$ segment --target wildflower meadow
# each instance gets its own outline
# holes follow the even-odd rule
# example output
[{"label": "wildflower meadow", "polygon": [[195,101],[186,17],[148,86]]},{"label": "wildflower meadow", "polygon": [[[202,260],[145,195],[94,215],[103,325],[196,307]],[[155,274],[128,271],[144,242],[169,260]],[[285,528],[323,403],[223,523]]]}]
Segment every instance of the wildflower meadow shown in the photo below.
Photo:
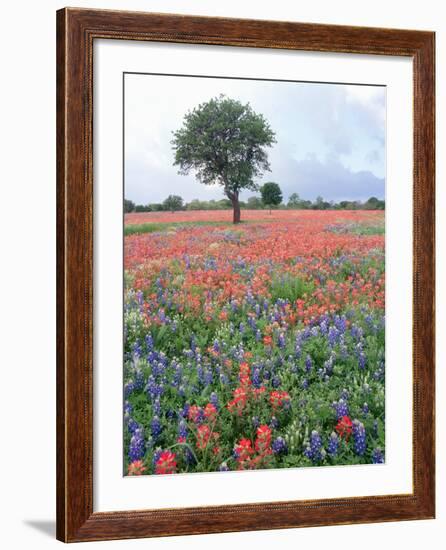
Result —
[{"label": "wildflower meadow", "polygon": [[383,463],[385,459],[385,256],[384,211],[368,210],[273,210],[243,211],[243,223],[232,225],[230,211],[152,212],[126,215],[124,247],[124,475],[144,475]]}]

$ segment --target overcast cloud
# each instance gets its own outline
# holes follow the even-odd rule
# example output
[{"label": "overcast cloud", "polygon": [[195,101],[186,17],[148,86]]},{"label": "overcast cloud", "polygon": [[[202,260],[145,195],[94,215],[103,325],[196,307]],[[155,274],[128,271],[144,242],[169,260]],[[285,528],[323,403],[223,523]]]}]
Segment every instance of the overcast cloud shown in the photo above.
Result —
[{"label": "overcast cloud", "polygon": [[[204,186],[196,180],[193,173],[188,176],[181,176],[173,165],[174,154],[171,147],[172,132],[180,128],[185,112],[221,93],[245,103],[249,102],[255,111],[264,115],[276,133],[277,143],[268,149],[271,168],[258,182],[275,181],[281,186],[285,200],[295,191],[304,199],[314,200],[319,194],[326,200],[365,200],[371,196],[385,198],[385,87],[287,82],[248,81],[233,79],[203,78],[146,75],[125,75],[125,197],[139,204],[161,202],[170,194],[180,195],[187,201],[197,198],[204,200],[223,198],[221,186]],[[248,191],[241,195],[244,200],[255,193]]]}]

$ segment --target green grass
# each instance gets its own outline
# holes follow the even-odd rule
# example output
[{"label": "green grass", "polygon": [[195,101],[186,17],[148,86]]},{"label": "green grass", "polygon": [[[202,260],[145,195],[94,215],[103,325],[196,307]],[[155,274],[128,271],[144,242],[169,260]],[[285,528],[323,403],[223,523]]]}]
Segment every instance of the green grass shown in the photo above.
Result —
[{"label": "green grass", "polygon": [[303,297],[304,295],[312,292],[314,288],[313,283],[306,281],[301,278],[285,273],[285,274],[273,277],[270,288],[271,296],[274,302],[279,299],[286,300],[293,302]]},{"label": "green grass", "polygon": [[193,221],[189,222],[174,222],[154,223],[132,224],[126,225],[124,228],[124,236],[139,234],[168,231],[177,228],[183,228],[198,226],[233,226],[233,222],[217,221]]},{"label": "green grass", "polygon": [[360,235],[381,235],[385,234],[385,229],[384,225],[373,226],[363,225],[359,225],[355,227],[354,227],[351,232]]}]

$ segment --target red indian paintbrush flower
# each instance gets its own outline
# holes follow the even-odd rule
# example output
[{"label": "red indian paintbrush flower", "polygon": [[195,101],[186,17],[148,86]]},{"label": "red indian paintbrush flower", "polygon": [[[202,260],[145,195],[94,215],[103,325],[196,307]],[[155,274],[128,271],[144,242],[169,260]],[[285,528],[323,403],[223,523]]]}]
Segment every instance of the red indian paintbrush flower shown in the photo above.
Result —
[{"label": "red indian paintbrush flower", "polygon": [[208,403],[205,408],[204,411],[204,415],[210,422],[214,421],[217,415],[217,410],[215,406],[211,403]]},{"label": "red indian paintbrush flower", "polygon": [[264,453],[270,448],[272,431],[268,425],[262,425],[257,428],[257,435],[255,443],[255,448],[258,453]]},{"label": "red indian paintbrush flower", "polygon": [[274,410],[282,407],[290,402],[290,395],[285,391],[284,391],[275,390],[270,393],[270,402]]},{"label": "red indian paintbrush flower", "polygon": [[138,475],[142,475],[146,469],[144,465],[142,460],[137,460],[128,465],[128,475],[131,476]]},{"label": "red indian paintbrush flower", "polygon": [[177,465],[176,460],[176,454],[170,451],[163,451],[156,462],[155,467],[155,474],[175,474]]},{"label": "red indian paintbrush flower", "polygon": [[352,432],[352,427],[353,425],[351,420],[348,416],[344,416],[339,419],[339,420],[335,428],[340,437],[345,437],[346,441],[348,441],[349,437]]}]

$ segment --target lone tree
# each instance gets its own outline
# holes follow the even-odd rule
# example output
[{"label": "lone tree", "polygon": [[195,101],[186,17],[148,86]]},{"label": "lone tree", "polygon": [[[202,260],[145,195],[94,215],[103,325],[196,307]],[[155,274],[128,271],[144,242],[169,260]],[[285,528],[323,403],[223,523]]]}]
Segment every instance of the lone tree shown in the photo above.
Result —
[{"label": "lone tree", "polygon": [[173,214],[176,210],[177,211],[182,209],[184,205],[184,202],[182,197],[177,195],[170,195],[164,200],[163,205],[164,210],[170,210]]},{"label": "lone tree", "polygon": [[185,175],[194,170],[199,181],[207,185],[220,184],[223,188],[223,192],[232,203],[234,223],[240,223],[240,213],[239,194],[242,189],[258,190],[254,179],[270,168],[265,148],[276,142],[274,133],[263,115],[255,113],[249,104],[244,104],[220,94],[220,96],[200,105],[185,115],[182,128],[173,133],[172,146],[175,152],[174,165],[180,166],[179,173]]},{"label": "lone tree", "polygon": [[274,182],[266,182],[260,189],[262,200],[263,203],[270,208],[270,214],[271,212],[271,207],[280,205],[282,201],[282,193],[280,188],[278,184]]}]

